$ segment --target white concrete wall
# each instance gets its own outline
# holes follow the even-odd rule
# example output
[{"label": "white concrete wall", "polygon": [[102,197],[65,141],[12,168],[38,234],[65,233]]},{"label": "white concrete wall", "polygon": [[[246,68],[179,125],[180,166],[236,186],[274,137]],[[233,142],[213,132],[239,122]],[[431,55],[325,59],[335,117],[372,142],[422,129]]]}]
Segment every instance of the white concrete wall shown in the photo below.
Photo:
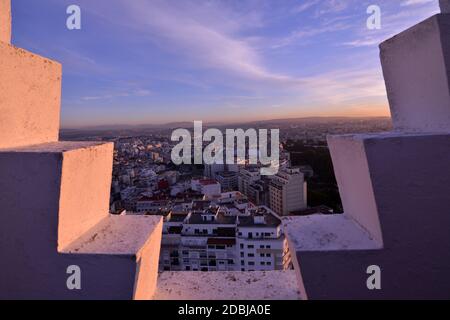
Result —
[{"label": "white concrete wall", "polygon": [[[304,285],[309,299],[450,299],[450,279],[447,274],[450,269],[450,188],[450,171],[448,167],[450,160],[450,134],[414,134],[390,133],[383,134],[343,136],[329,139],[339,184],[343,195],[343,203],[346,217],[356,220],[369,231],[369,237],[362,236],[355,226],[339,227],[334,216],[318,216],[323,220],[313,224],[310,218],[298,217],[302,230],[289,232],[291,250],[296,252],[294,259],[297,270],[301,271],[299,278]],[[368,290],[366,283],[368,278],[367,267],[375,264],[381,268],[382,290]],[[382,231],[383,248],[379,246],[378,240],[374,242],[371,237],[376,239],[377,230],[371,227],[370,221],[375,213],[378,218]],[[348,163],[343,157],[347,153]],[[364,162],[365,169],[359,167]]]},{"label": "white concrete wall", "polygon": [[60,197],[59,202],[58,245],[58,249],[61,250],[79,237],[81,233],[86,231],[93,227],[109,214],[109,203],[112,173],[113,151],[113,143],[98,144],[86,143],[76,143],[77,149],[68,151],[63,153],[62,165]]},{"label": "white concrete wall", "polygon": [[4,42],[9,44],[11,41],[11,7],[10,0],[0,0],[0,42]]},{"label": "white concrete wall", "polygon": [[0,41],[0,149],[58,141],[60,118],[61,80],[62,69],[59,63],[40,57],[22,49],[17,48]]},{"label": "white concrete wall", "polygon": [[448,132],[450,125],[450,44],[450,14],[438,14],[380,44],[381,60],[394,127],[398,130],[429,132]]},{"label": "white concrete wall", "polygon": [[382,246],[383,238],[379,218],[372,185],[371,176],[369,170],[365,151],[364,140],[353,135],[345,136],[333,136],[328,138],[328,143],[332,157],[335,175],[338,183],[340,195],[345,212],[345,214],[351,217],[367,230],[369,231],[373,238],[377,240]]}]

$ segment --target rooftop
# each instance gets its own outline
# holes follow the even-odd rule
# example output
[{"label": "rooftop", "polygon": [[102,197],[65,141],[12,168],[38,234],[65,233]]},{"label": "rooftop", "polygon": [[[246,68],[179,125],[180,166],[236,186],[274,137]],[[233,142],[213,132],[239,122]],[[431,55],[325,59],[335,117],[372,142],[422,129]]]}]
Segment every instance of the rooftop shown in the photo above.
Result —
[{"label": "rooftop", "polygon": [[256,271],[252,272],[164,272],[159,275],[157,292],[153,299],[157,300],[300,300],[304,295],[299,291],[299,287],[296,276],[295,271]]}]

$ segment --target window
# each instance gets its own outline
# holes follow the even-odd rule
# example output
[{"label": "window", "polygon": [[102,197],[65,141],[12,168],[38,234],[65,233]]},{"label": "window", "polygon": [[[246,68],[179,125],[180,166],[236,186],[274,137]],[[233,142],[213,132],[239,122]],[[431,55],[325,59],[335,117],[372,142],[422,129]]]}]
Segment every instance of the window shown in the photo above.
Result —
[{"label": "window", "polygon": [[265,257],[265,255],[266,254],[262,253],[261,252],[260,257]]},{"label": "window", "polygon": [[253,266],[255,265],[255,262],[251,261],[250,262],[249,260],[248,265]]},{"label": "window", "polygon": [[263,249],[264,249],[265,246],[264,245],[260,245],[260,248]]},{"label": "window", "polygon": [[248,245],[247,248],[249,249],[253,249],[254,247],[254,245]]},{"label": "window", "polygon": [[264,260],[262,263],[261,261],[261,265],[265,265],[265,264]]},{"label": "window", "polygon": [[225,246],[223,245],[218,245],[217,244],[216,249],[220,250],[224,250],[225,248]]},{"label": "window", "polygon": [[271,262],[267,262],[267,265],[271,265],[272,263]]},{"label": "window", "polygon": [[242,252],[240,253],[241,257],[244,257],[244,252]]},{"label": "window", "polygon": [[249,253],[248,256],[249,257],[253,257],[256,256],[252,253]]},{"label": "window", "polygon": [[242,249],[244,249],[244,246],[241,242],[240,247]]}]

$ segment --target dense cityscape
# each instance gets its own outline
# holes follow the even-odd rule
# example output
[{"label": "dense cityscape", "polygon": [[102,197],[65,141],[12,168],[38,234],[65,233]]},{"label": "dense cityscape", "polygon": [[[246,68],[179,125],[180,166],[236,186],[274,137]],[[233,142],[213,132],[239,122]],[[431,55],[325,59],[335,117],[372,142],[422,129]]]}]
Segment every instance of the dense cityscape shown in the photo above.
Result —
[{"label": "dense cityscape", "polygon": [[340,134],[350,132],[377,132],[390,130],[391,125],[390,118],[307,118],[302,119],[268,121],[233,125],[209,124],[218,128],[234,127],[246,129],[251,128],[280,128],[280,169],[275,176],[261,176],[258,165],[239,164],[185,165],[175,166],[171,160],[171,152],[175,142],[170,140],[173,129],[182,127],[188,129],[193,125],[188,123],[179,123],[156,126],[72,129],[61,130],[61,136],[67,140],[88,140],[111,141],[115,143],[113,175],[110,204],[111,213],[125,215],[164,215],[163,236],[160,259],[160,271],[236,271],[283,270],[292,268],[290,254],[283,230],[282,217],[291,215],[338,214],[343,212],[326,141],[327,134]]}]

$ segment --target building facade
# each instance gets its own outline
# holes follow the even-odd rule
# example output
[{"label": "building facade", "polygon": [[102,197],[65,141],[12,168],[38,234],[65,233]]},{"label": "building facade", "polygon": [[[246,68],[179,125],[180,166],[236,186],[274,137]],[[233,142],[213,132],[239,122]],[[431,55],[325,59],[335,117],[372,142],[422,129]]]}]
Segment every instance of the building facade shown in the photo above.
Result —
[{"label": "building facade", "polygon": [[305,209],[307,206],[307,185],[303,173],[297,168],[286,168],[279,171],[276,175],[271,178],[271,182],[269,184],[269,207],[276,213],[281,216],[287,216],[291,212]]}]

